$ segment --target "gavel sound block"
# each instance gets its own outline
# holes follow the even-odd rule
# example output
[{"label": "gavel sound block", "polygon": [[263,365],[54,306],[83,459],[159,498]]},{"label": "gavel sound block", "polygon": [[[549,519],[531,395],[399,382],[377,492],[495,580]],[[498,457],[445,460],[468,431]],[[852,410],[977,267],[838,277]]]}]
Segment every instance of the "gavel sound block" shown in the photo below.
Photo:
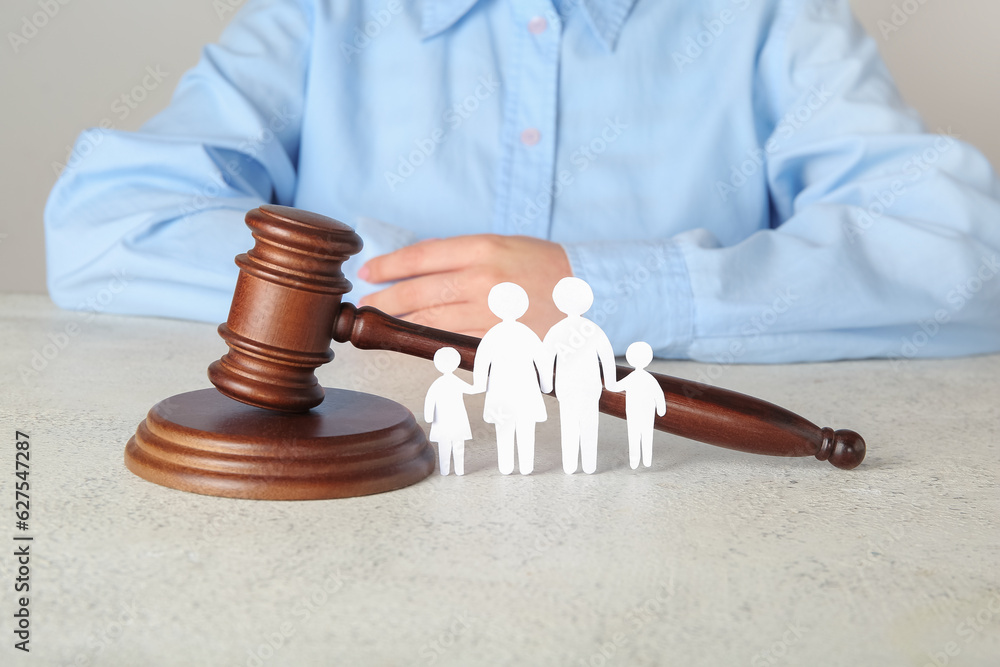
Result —
[{"label": "gavel sound block", "polygon": [[[230,351],[209,367],[208,376],[216,387],[177,395],[155,405],[126,446],[126,467],[142,478],[165,486],[208,495],[265,499],[312,499],[357,496],[401,488],[425,478],[435,468],[434,453],[411,412],[401,405],[371,394],[320,387],[313,371],[333,359],[330,341],[349,342],[361,349],[393,350],[429,360],[442,345],[459,349],[464,369],[471,370],[479,339],[407,323],[368,307],[359,308],[340,300],[352,288],[341,272],[342,262],[361,249],[362,241],[350,227],[327,217],[287,207],[265,205],[248,213],[245,219],[255,238],[255,247],[235,258],[240,270],[228,321],[218,328]],[[855,431],[821,428],[778,406],[738,393],[682,379],[654,374],[666,395],[668,411],[655,422],[656,429],[738,451],[779,456],[814,456],[844,470],[856,467],[865,457],[865,442]],[[600,411],[625,418],[624,394],[604,391]],[[632,369],[617,367],[619,379]]]}]

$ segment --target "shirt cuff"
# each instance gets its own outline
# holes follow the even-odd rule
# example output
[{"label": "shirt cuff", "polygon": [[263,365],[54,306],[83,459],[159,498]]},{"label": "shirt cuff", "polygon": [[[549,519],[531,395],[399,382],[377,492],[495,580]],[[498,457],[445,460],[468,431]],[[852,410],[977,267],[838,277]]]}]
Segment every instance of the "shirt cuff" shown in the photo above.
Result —
[{"label": "shirt cuff", "polygon": [[681,249],[675,240],[653,242],[637,241],[572,243],[562,244],[570,263],[574,275],[586,281],[594,291],[594,303],[587,316],[600,326],[609,337],[616,355],[622,355],[632,342],[644,341],[650,344],[659,358],[688,358],[693,332],[693,298],[688,269]]},{"label": "shirt cuff", "polygon": [[385,288],[396,282],[374,284],[363,280],[357,274],[358,270],[371,258],[393,252],[416,242],[418,238],[412,231],[377,219],[362,216],[357,218],[354,225],[355,231],[362,238],[363,246],[361,251],[344,262],[342,270],[346,278],[351,282],[353,287],[349,294],[351,301],[355,303],[363,297]]}]

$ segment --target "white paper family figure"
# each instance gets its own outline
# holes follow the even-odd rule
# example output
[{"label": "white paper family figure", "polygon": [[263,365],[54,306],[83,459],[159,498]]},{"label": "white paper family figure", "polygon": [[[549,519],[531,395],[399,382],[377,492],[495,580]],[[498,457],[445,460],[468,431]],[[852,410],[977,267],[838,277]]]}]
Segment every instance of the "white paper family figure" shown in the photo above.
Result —
[{"label": "white paper family figure", "polygon": [[473,386],[453,374],[460,364],[460,354],[455,348],[445,347],[438,350],[434,356],[434,365],[443,375],[431,384],[426,396],[424,408],[424,420],[431,424],[429,439],[438,443],[440,470],[441,475],[448,475],[452,456],[456,475],[464,475],[464,451],[465,441],[471,438],[471,430],[464,402],[464,394],[475,392]]},{"label": "white paper family figure", "polygon": [[[601,370],[608,388],[613,390],[616,383],[616,365],[612,346],[607,336],[597,324],[582,316],[593,304],[593,293],[587,282],[575,277],[567,277],[559,281],[553,291],[552,297],[556,307],[567,316],[551,328],[544,339],[547,362],[554,365],[556,397],[559,401],[563,468],[566,474],[575,474],[580,458],[584,472],[591,474],[596,471],[599,415],[599,403],[602,391]],[[547,366],[542,373],[543,377],[552,377],[552,366]]]},{"label": "white paper family figure", "polygon": [[542,341],[529,327],[518,321],[529,308],[528,294],[518,285],[507,282],[495,285],[489,293],[488,307],[502,321],[487,332],[478,346],[473,367],[472,385],[453,375],[460,363],[459,351],[447,346],[436,351],[433,364],[443,374],[428,388],[424,410],[425,420],[432,424],[429,439],[438,443],[441,475],[447,475],[453,456],[456,475],[464,475],[464,444],[472,436],[463,395],[486,392],[483,418],[496,427],[498,466],[503,475],[513,473],[516,447],[519,471],[525,476],[533,471],[536,423],[548,418],[542,396],[554,388],[560,411],[562,459],[565,473],[574,474],[581,460],[584,473],[596,472],[600,397],[603,389],[625,393],[630,467],[636,470],[640,460],[650,468],[655,417],[666,414],[665,394],[656,379],[645,369],[654,357],[651,345],[640,341],[629,345],[625,357],[634,370],[621,380],[617,380],[614,353],[608,337],[596,323],[582,316],[593,305],[593,293],[588,283],[576,277],[560,279],[552,292],[553,303],[566,316],[549,330]]},{"label": "white paper family figure", "polygon": [[653,358],[653,351],[648,343],[640,341],[631,344],[626,351],[626,361],[636,369],[618,382],[615,391],[624,391],[625,395],[630,467],[636,469],[639,463],[641,449],[642,461],[645,467],[650,467],[654,429],[654,413],[662,417],[666,411],[666,403],[663,389],[652,375],[645,369]]},{"label": "white paper family figure", "polygon": [[548,367],[542,342],[528,326],[517,321],[528,309],[528,297],[524,289],[513,283],[506,282],[495,285],[488,295],[488,305],[491,311],[502,320],[485,334],[477,349],[473,371],[473,384],[476,392],[485,391],[484,420],[496,426],[499,470],[503,475],[511,474],[514,468],[514,449],[516,437],[519,472],[525,476],[533,471],[535,428],[537,422],[546,421],[547,415],[541,392],[551,391],[551,374],[540,373],[541,385],[536,371]]}]

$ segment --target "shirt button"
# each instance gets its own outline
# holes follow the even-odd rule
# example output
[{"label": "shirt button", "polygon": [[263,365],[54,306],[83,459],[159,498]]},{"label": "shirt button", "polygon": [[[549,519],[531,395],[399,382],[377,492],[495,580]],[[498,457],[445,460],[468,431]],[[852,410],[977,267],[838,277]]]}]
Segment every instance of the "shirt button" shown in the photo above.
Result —
[{"label": "shirt button", "polygon": [[527,146],[535,146],[540,140],[540,132],[535,128],[528,128],[521,133],[520,138],[522,143]]},{"label": "shirt button", "polygon": [[536,35],[543,33],[548,28],[547,20],[541,16],[536,16],[529,21],[528,26],[529,32]]}]

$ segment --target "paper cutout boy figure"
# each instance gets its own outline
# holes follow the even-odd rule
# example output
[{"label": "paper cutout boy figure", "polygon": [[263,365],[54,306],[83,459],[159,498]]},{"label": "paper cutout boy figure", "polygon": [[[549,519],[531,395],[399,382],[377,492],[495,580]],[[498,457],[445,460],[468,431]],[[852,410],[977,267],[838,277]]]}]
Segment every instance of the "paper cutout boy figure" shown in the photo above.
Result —
[{"label": "paper cutout boy figure", "polygon": [[[559,281],[553,291],[553,300],[557,308],[567,316],[550,329],[544,339],[547,361],[554,364],[555,378],[555,392],[560,408],[563,468],[566,474],[575,474],[580,457],[584,472],[591,474],[596,471],[599,412],[599,402],[602,391],[601,369],[609,390],[616,384],[616,369],[613,349],[607,336],[596,323],[582,316],[593,304],[593,293],[587,282],[575,277],[567,277]],[[552,377],[552,367],[546,367],[541,377]]]},{"label": "paper cutout boy figure", "polygon": [[654,428],[654,413],[662,417],[666,411],[666,403],[663,389],[652,375],[645,369],[652,360],[654,352],[648,343],[640,341],[631,344],[626,351],[626,361],[636,369],[618,382],[615,391],[624,391],[625,395],[630,465],[633,470],[638,467],[641,447],[642,460],[645,467],[650,467]]},{"label": "paper cutout boy figure", "polygon": [[502,321],[487,332],[478,347],[474,362],[473,381],[476,393],[485,390],[484,421],[496,425],[499,470],[503,474],[510,474],[514,467],[514,446],[516,438],[520,474],[529,474],[533,471],[535,424],[548,418],[541,393],[551,391],[551,374],[541,374],[541,387],[535,370],[548,366],[541,340],[528,326],[517,321],[528,309],[528,297],[524,289],[513,283],[505,282],[494,286],[488,296],[488,307]]},{"label": "paper cutout boy figure", "polygon": [[440,470],[441,475],[449,475],[450,461],[453,455],[456,475],[464,475],[464,449],[465,441],[471,438],[471,431],[463,394],[474,393],[473,386],[454,375],[454,371],[460,366],[460,354],[455,348],[443,347],[434,354],[434,365],[443,375],[434,381],[429,388],[425,399],[424,412],[424,420],[431,424],[429,439],[438,443]]}]

